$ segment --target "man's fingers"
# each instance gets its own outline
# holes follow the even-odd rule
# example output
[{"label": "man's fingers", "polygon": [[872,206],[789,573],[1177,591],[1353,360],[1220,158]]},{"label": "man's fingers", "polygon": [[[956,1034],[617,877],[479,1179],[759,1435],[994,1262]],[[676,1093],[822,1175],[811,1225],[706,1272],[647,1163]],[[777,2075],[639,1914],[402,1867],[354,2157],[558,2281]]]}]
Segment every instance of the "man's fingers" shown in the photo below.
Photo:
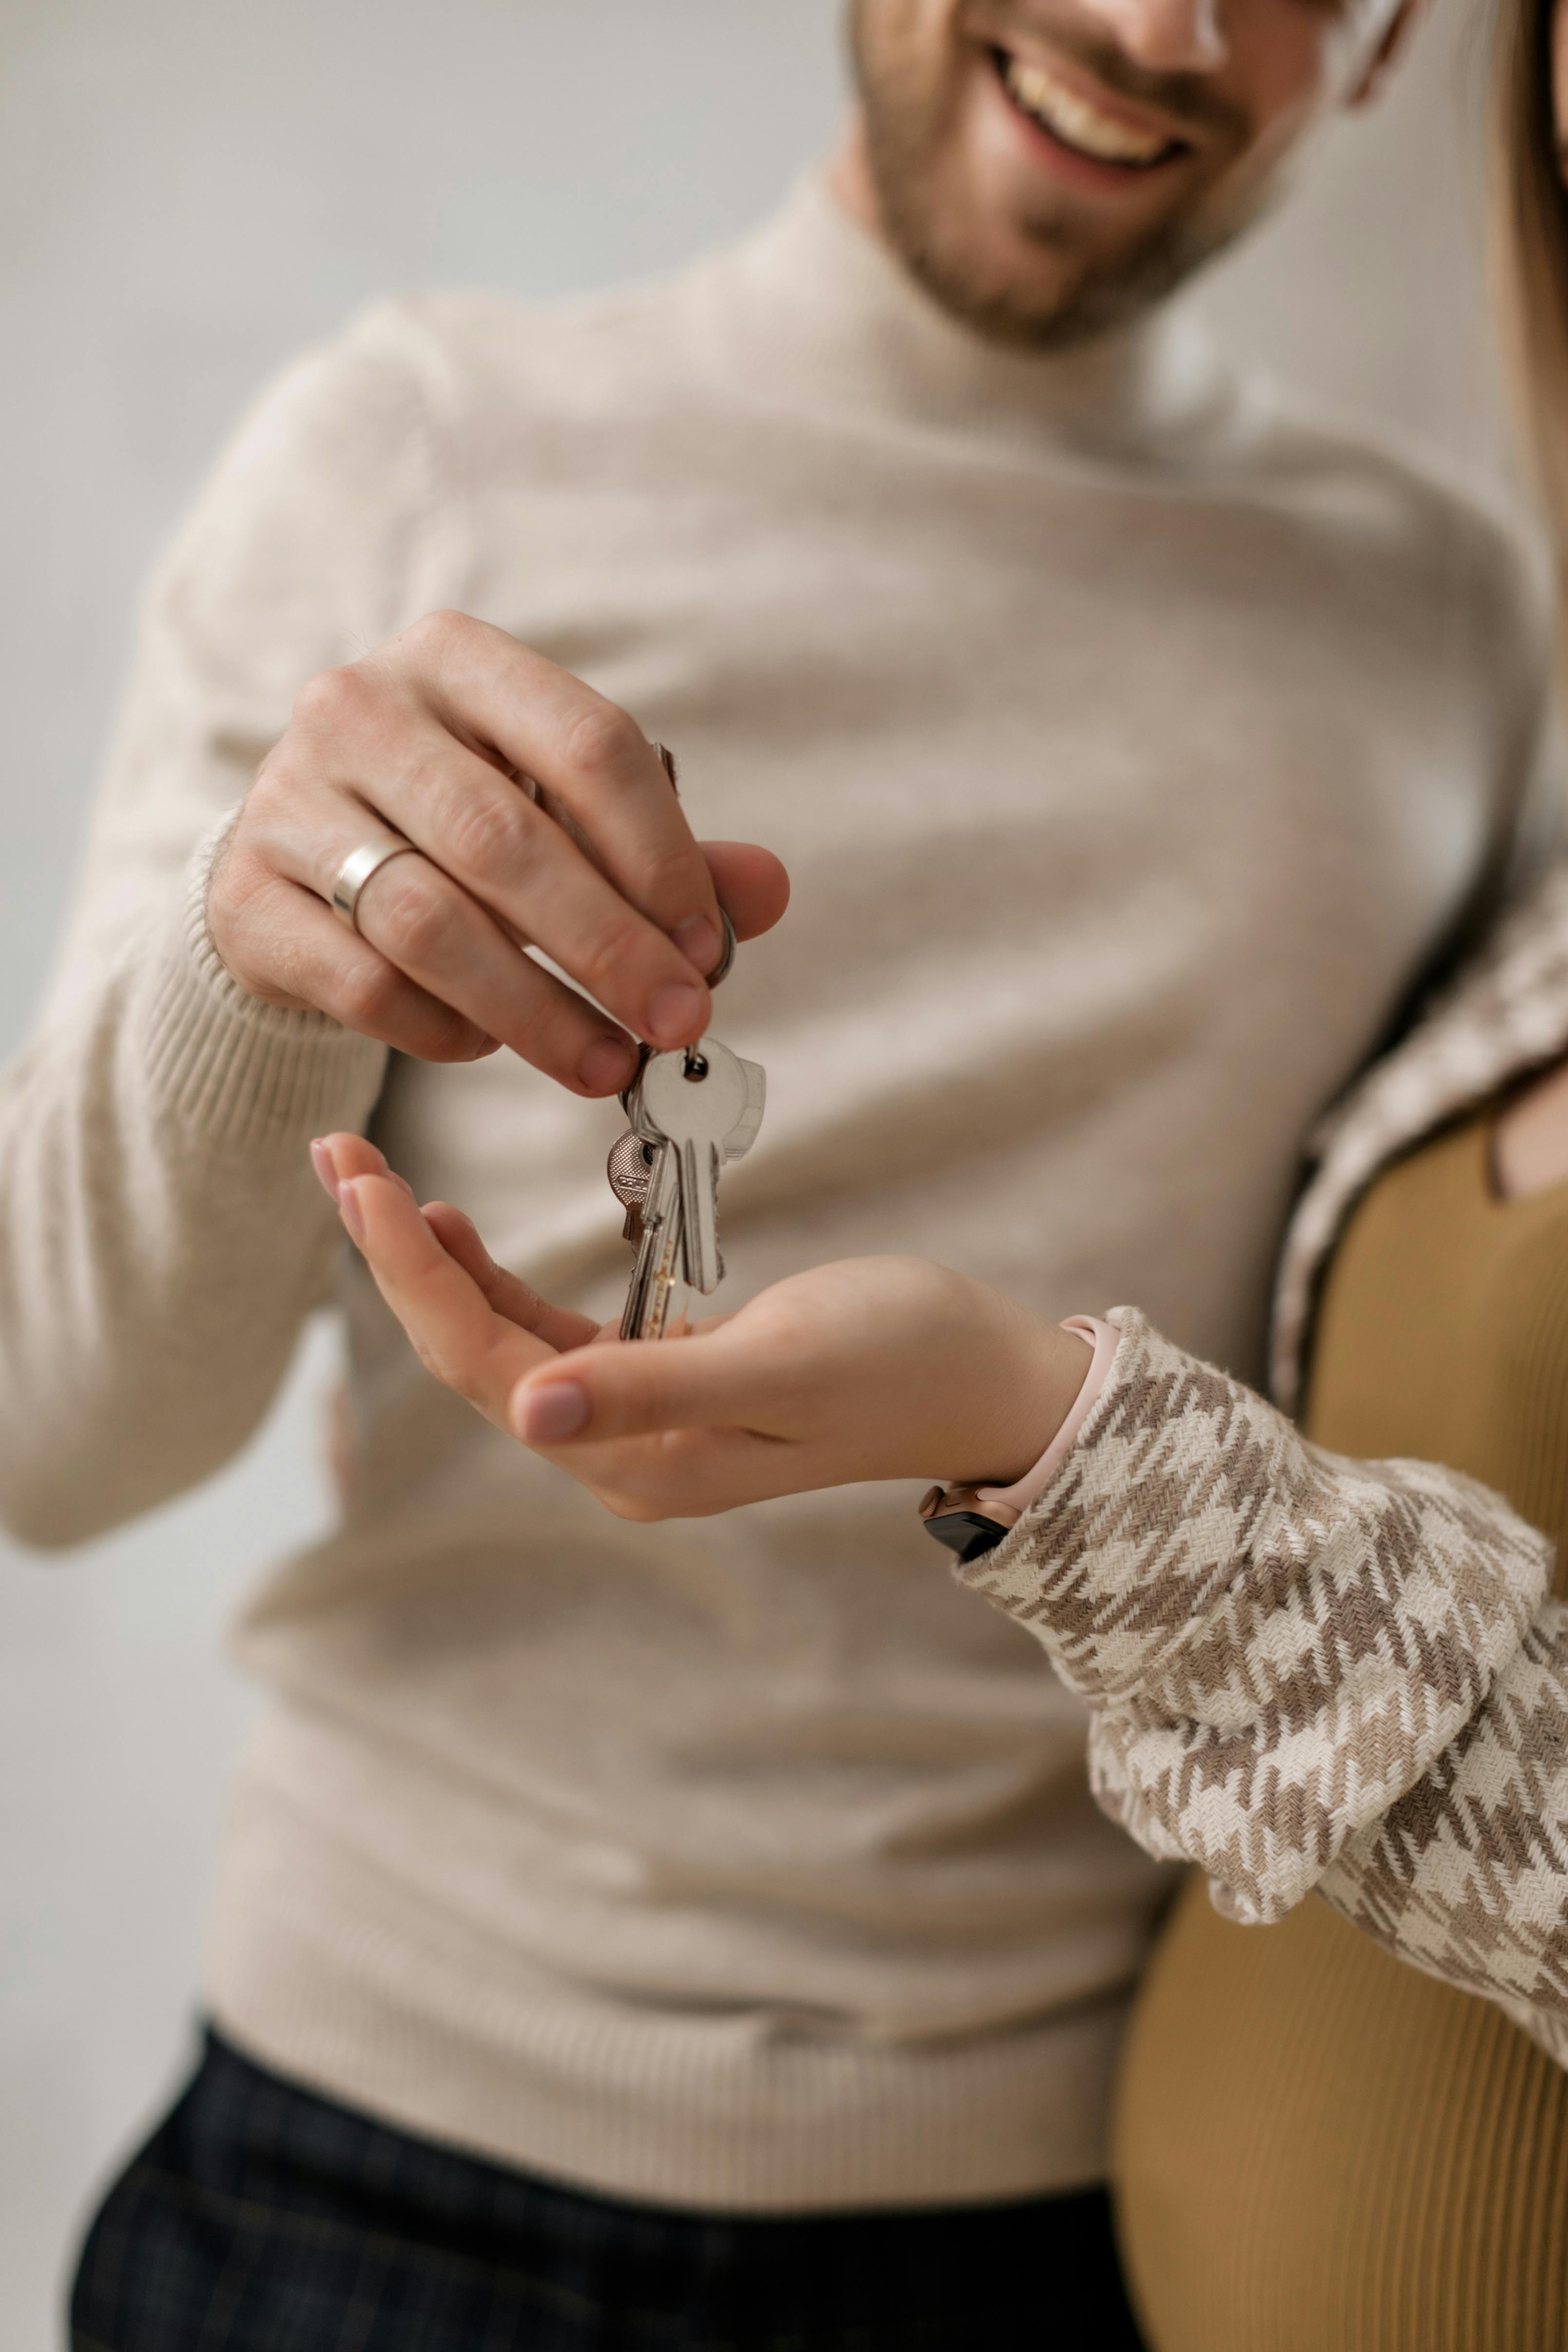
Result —
[{"label": "man's fingers", "polygon": [[[409,1055],[436,1063],[468,1063],[498,1050],[495,1036],[416,984],[369,942],[347,930],[319,896],[287,880],[268,877],[252,890],[223,950],[226,964],[243,988],[266,1001],[320,1011],[343,1026]],[[614,1092],[614,1085],[579,1091]]]},{"label": "man's fingers", "polygon": [[495,1263],[473,1223],[464,1213],[443,1202],[426,1203],[422,1215],[445,1249],[472,1280],[496,1314],[543,1340],[552,1349],[562,1353],[591,1345],[599,1338],[599,1327],[585,1316],[552,1305],[510,1271]]},{"label": "man's fingers", "polygon": [[[522,788],[423,714],[403,729],[395,755],[383,754],[373,778],[351,764],[336,801],[321,808],[312,832],[313,878],[322,892],[367,826],[367,801],[394,835],[408,839],[422,855],[392,859],[363,887],[359,926],[405,971],[429,987],[432,971],[446,976],[445,994],[465,986],[474,1000],[458,999],[476,1018],[493,1022],[499,986],[500,1034],[515,1043],[505,1012],[505,976],[518,968],[521,940],[540,948],[614,1017],[660,1047],[689,1042],[705,1025],[707,993],[686,950],[622,893],[595,860]],[[522,1005],[518,1015],[526,1030],[531,1013]]]},{"label": "man's fingers", "polygon": [[[707,995],[679,949],[630,908],[517,787],[420,714],[414,713],[374,757],[348,737],[331,747],[349,772],[342,781],[293,780],[278,762],[251,797],[251,854],[325,904],[342,863],[361,845],[412,844],[375,869],[362,886],[356,907],[357,935],[414,984],[574,1091],[605,1095],[626,1084],[635,1067],[634,1049],[616,1017],[658,1044],[682,1042],[701,1028]],[[599,1002],[592,1004],[522,951],[526,942],[538,945]],[[374,784],[355,775],[374,767]]]},{"label": "man's fingers", "polygon": [[731,918],[738,940],[745,942],[774,928],[787,909],[792,890],[786,868],[773,853],[756,845],[710,841],[699,845],[711,872],[720,902]]},{"label": "man's fingers", "polygon": [[498,629],[458,614],[445,614],[423,621],[399,643],[411,654],[433,708],[448,728],[497,748],[519,772],[533,777],[571,813],[617,891],[663,932],[679,941],[700,968],[712,968],[722,942],[714,885],[660,760],[633,719],[575,677]]},{"label": "man's fingers", "polygon": [[770,1438],[774,1381],[756,1352],[732,1343],[730,1325],[709,1333],[676,1340],[640,1342],[608,1349],[580,1350],[526,1378],[511,1403],[510,1425],[526,1443],[549,1445],[583,1441],[597,1443],[677,1430],[732,1427]]},{"label": "man's fingers", "polygon": [[469,1274],[444,1246],[406,1191],[389,1176],[365,1175],[342,1181],[339,1201],[345,1224],[364,1256],[380,1291],[430,1371],[505,1428],[508,1404],[516,1384],[535,1366],[555,1359],[545,1341],[497,1314]]},{"label": "man's fingers", "polygon": [[[663,761],[629,716],[563,669],[493,626],[451,613],[432,615],[376,655],[312,678],[299,696],[288,732],[259,771],[209,891],[208,923],[223,961],[248,993],[280,1005],[306,1005],[418,1059],[461,1062],[506,1044],[560,1083],[591,1097],[617,1091],[632,1075],[631,1034],[665,1050],[695,1041],[711,1017],[708,979],[723,953],[722,903],[742,940],[772,927],[788,901],[788,877],[770,853],[745,844],[696,844]],[[328,904],[335,877],[355,851],[407,842],[362,884],[354,932],[334,922]]]},{"label": "man's fingers", "polygon": [[[595,1006],[530,958],[470,894],[437,865],[421,856],[405,855],[387,862],[366,884],[358,910],[359,933],[417,985],[440,997],[543,1073],[575,1091],[596,1096],[627,1085],[637,1067],[634,1045]],[[658,941],[671,971],[685,974],[673,984],[690,996],[691,976],[668,941]],[[631,1000],[647,992],[625,988],[608,992]]]}]

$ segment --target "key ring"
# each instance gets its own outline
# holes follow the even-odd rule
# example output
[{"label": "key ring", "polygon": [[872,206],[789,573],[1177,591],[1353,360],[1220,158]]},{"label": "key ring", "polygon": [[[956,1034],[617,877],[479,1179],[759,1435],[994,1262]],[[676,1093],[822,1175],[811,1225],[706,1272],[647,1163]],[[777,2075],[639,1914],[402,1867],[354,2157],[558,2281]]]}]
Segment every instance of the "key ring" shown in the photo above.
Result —
[{"label": "key ring", "polygon": [[[721,907],[721,917],[724,927],[725,945],[720,962],[706,980],[710,990],[716,989],[729,974],[736,959],[738,944],[733,925],[727,912]],[[618,1097],[629,1116],[630,1099],[655,1049],[644,1042],[639,1042],[637,1066],[633,1077]],[[701,1057],[695,1045],[685,1049],[686,1074],[694,1079],[703,1074]]]},{"label": "key ring", "polygon": [[[706,978],[709,990],[716,989],[731,972],[737,954],[737,940],[732,923],[726,910],[721,907],[720,911],[724,929],[724,947],[718,965]],[[653,740],[650,747],[658,760],[676,795],[679,798],[679,771],[678,760],[673,751],[660,740]]]},{"label": "key ring", "polygon": [[[731,972],[737,954],[737,940],[732,923],[726,910],[721,906],[720,911],[724,929],[724,946],[718,966],[705,978],[710,990],[716,989]],[[675,752],[660,740],[653,740],[649,746],[658,760],[676,795],[679,798],[679,767]]]},{"label": "key ring", "polygon": [[720,912],[724,929],[724,946],[719,963],[707,977],[707,984],[710,991],[718,988],[729,975],[736,959],[738,945],[735,929],[728,912],[721,906]]},{"label": "key ring", "polygon": [[[728,912],[721,906],[719,910],[723,927],[724,942],[720,961],[705,980],[710,991],[716,990],[731,973],[739,950],[735,929]],[[660,740],[651,740],[650,747],[662,767],[673,792],[679,797],[679,767],[675,752]],[[645,1043],[639,1045],[637,1069],[627,1087],[619,1095],[623,1108],[628,1109],[630,1098],[654,1050]],[[705,1074],[706,1066],[695,1047],[686,1048],[685,1075],[694,1079]]]}]

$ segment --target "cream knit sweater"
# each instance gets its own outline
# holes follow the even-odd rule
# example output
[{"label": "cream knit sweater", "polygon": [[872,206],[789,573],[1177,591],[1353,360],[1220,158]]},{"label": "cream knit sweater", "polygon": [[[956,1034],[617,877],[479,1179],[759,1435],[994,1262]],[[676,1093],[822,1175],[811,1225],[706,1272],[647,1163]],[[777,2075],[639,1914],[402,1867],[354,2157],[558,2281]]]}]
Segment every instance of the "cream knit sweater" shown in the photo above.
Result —
[{"label": "cream knit sweater", "polygon": [[242,791],[304,679],[443,604],[490,618],[587,677],[679,750],[699,831],[769,842],[794,871],[794,909],[724,988],[721,1034],[770,1070],[768,1126],[724,1190],[735,1295],[830,1256],[895,1248],[957,1264],[1053,1316],[1132,1297],[1177,1343],[1249,1373],[1260,1363],[1268,1273],[1304,1129],[1510,852],[1537,719],[1536,638],[1513,560],[1488,524],[1419,473],[1234,383],[1180,320],[1050,362],[990,351],[948,324],[811,184],[755,239],[667,286],[543,314],[485,295],[405,299],[374,310],[268,394],[227,454],[156,582],[68,945],[41,1030],[0,1094],[0,1504],[25,1536],[68,1543],[188,1486],[255,1428],[311,1307],[334,1297],[350,1327],[358,1470],[342,1528],[257,1594],[237,1644],[271,1699],[232,1797],[206,1988],[223,2028],[266,2063],[415,2129],[598,2189],[668,2203],[772,2210],[1006,2197],[1092,2179],[1121,2012],[1165,1879],[1094,1807],[1085,1780],[1085,1717],[1026,1632],[956,1584],[900,1490],[857,1489],[693,1525],[623,1527],[434,1385],[342,1254],[304,1149],[313,1132],[367,1122],[416,1186],[468,1206],[500,1253],[553,1297],[611,1313],[629,1269],[602,1164],[618,1114],[568,1099],[512,1059],[433,1070],[241,996],[215,961],[200,919],[200,844]]}]

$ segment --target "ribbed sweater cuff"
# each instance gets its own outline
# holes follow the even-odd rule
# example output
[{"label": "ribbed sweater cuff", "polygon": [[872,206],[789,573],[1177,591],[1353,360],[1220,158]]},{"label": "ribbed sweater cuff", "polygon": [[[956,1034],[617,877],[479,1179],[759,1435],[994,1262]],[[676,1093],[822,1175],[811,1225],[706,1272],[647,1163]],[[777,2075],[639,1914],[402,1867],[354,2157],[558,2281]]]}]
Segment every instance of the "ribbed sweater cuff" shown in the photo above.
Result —
[{"label": "ribbed sweater cuff", "polygon": [[204,841],[191,863],[181,908],[149,964],[142,1033],[148,1082],[162,1105],[217,1144],[248,1149],[293,1144],[331,1129],[362,1127],[383,1084],[389,1050],[318,1013],[270,1006],[243,991],[221,961],[208,929],[205,911],[210,874],[234,820],[228,818]]}]

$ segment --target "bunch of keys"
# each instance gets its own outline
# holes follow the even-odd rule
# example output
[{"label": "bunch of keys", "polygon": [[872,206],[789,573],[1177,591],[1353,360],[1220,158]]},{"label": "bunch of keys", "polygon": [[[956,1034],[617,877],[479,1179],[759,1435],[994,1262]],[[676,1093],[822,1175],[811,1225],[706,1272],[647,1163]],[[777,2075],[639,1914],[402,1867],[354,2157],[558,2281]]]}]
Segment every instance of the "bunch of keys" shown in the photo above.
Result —
[{"label": "bunch of keys", "polygon": [[[710,1036],[686,1050],[645,1054],[637,1077],[621,1098],[631,1126],[611,1150],[606,1171],[612,1189],[626,1213],[625,1234],[638,1249],[621,1327],[623,1339],[660,1339],[683,1329],[689,1292],[710,1296],[725,1273],[718,1235],[718,1184],[722,1167],[748,1151],[761,1127],[765,1103],[765,1072]],[[724,961],[710,986],[725,976],[734,953],[731,930]]]}]

